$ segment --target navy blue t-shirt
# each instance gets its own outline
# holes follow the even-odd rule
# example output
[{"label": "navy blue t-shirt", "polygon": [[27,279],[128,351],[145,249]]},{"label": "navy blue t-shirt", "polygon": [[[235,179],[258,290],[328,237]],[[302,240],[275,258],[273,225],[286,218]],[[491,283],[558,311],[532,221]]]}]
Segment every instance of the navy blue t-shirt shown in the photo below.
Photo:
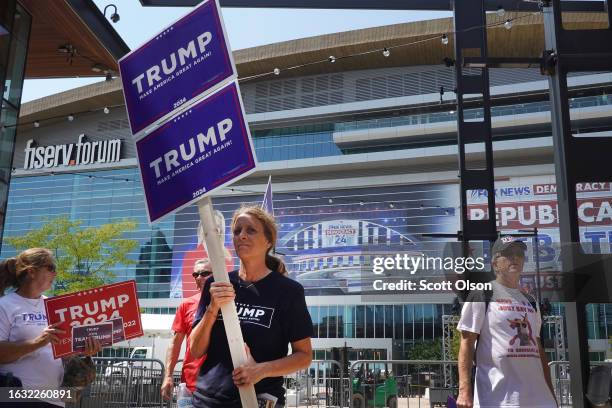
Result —
[{"label": "navy blue t-shirt", "polygon": [[[313,336],[312,321],[306,306],[303,287],[298,283],[274,271],[259,281],[252,283],[241,280],[236,270],[228,275],[236,293],[236,305],[242,333],[245,342],[249,347],[254,360],[258,362],[273,361],[287,356],[290,343]],[[193,401],[194,407],[222,407],[226,408],[241,407],[238,390],[231,377],[233,366],[224,327],[220,313],[212,329],[207,355],[198,375]],[[267,393],[276,396],[281,404],[285,402],[282,376],[263,379],[255,385],[256,394]],[[199,323],[210,301],[209,287],[213,279],[209,279],[205,285],[193,326]]]}]

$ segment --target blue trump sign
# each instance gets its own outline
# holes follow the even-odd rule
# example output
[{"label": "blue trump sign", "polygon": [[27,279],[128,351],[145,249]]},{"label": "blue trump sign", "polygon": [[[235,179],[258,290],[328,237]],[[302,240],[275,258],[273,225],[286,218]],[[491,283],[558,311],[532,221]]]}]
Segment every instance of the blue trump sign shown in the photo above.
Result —
[{"label": "blue trump sign", "polygon": [[208,0],[182,18],[159,33],[152,39],[119,60],[119,65],[130,126],[133,135],[168,118],[172,112],[193,99],[217,88],[225,81],[236,75],[235,68],[216,0]]},{"label": "blue trump sign", "polygon": [[173,118],[167,123],[136,142],[140,171],[145,194],[149,218],[151,222],[192,203],[220,188],[250,174],[257,167],[248,127],[245,119],[237,84],[232,82]]}]

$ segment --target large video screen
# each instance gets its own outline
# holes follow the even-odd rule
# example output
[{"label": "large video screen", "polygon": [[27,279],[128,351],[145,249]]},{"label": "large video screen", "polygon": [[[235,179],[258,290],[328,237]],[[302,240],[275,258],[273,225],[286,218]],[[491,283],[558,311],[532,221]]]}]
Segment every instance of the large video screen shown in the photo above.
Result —
[{"label": "large video screen", "polygon": [[[436,241],[430,234],[454,234],[460,229],[459,210],[459,189],[457,184],[422,184],[410,185],[310,191],[274,194],[274,209],[280,234],[275,251],[289,265],[290,277],[303,284],[307,295],[337,295],[362,293],[359,278],[369,254],[421,253],[424,243]],[[547,285],[552,289],[561,285],[555,272],[559,270],[559,238],[554,177],[539,176],[513,179],[496,183],[496,214],[498,229],[508,234],[538,227],[538,238],[524,237],[528,247],[525,272],[534,271],[537,252],[543,288]],[[588,251],[609,253],[612,240],[612,194],[609,182],[579,186],[579,217],[582,243],[588,244]],[[171,297],[184,297],[196,292],[191,274],[195,260],[206,256],[203,240],[198,231],[199,218],[196,206],[192,206],[176,214]],[[232,255],[234,268],[238,268],[239,262],[233,251],[229,229],[233,212],[243,203],[261,204],[262,194],[250,194],[247,190],[243,195],[213,199],[216,209],[224,214],[225,234],[225,246]],[[474,219],[486,217],[486,191],[473,190],[468,198],[468,215]],[[488,242],[472,243],[473,254],[488,256]]]}]

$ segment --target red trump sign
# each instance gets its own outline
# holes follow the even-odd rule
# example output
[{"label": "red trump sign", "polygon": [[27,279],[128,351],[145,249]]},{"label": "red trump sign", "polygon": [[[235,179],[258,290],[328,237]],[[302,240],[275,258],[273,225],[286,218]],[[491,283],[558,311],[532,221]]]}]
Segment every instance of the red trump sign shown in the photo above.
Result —
[{"label": "red trump sign", "polygon": [[122,321],[123,335],[117,335],[117,329],[113,327],[113,338],[129,339],[142,336],[143,332],[141,321],[135,281],[133,280],[45,299],[45,307],[49,324],[64,322],[58,327],[66,332],[60,338],[60,344],[52,344],[54,357],[57,358],[77,353],[71,334],[74,327],[85,326],[94,326],[103,323],[116,323]]}]

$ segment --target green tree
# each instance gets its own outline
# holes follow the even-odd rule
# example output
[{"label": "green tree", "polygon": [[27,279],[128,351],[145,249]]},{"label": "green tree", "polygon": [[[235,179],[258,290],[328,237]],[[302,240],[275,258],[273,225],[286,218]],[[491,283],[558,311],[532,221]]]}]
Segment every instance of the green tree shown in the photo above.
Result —
[{"label": "green tree", "polygon": [[407,360],[442,360],[442,339],[438,338],[438,339],[419,342],[415,344],[407,350]]},{"label": "green tree", "polygon": [[451,351],[453,358],[453,360],[458,360],[458,356],[460,347],[461,337],[461,332],[455,328],[454,327],[452,338]]},{"label": "green tree", "polygon": [[126,232],[133,231],[136,227],[136,223],[130,219],[88,228],[81,227],[81,221],[73,221],[66,217],[60,217],[48,221],[38,229],[29,232],[21,236],[5,237],[6,241],[19,252],[32,247],[42,247],[47,248],[54,252],[57,265],[57,276],[55,286],[52,290],[52,294],[60,294],[88,289],[110,283],[115,276],[111,269],[118,264],[128,265],[136,262],[128,258],[128,254],[136,248],[139,243],[135,240],[122,238]]}]

